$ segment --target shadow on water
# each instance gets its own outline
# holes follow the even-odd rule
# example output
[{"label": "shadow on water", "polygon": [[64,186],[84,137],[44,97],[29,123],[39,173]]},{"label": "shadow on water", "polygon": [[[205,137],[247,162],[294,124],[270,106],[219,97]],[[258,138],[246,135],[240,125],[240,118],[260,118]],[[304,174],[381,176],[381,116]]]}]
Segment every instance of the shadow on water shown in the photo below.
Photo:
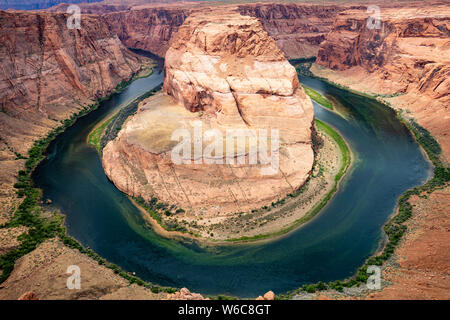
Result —
[{"label": "shadow on water", "polygon": [[357,159],[350,173],[345,176],[339,190],[319,215],[307,224],[286,236],[268,243],[222,246],[200,246],[194,243],[179,242],[160,237],[144,222],[138,210],[105,176],[97,151],[86,144],[86,136],[95,125],[107,115],[162,82],[162,73],[156,73],[149,77],[133,82],[127,89],[101,104],[100,108],[80,120],[55,140],[49,148],[49,156],[36,170],[33,176],[35,184],[43,190],[45,200],[49,198],[65,214],[68,233],[86,246],[90,247],[103,257],[146,280],[163,285],[178,287],[185,286],[192,290],[207,294],[223,293],[246,297],[256,296],[269,290],[279,293],[299,287],[305,283],[342,279],[352,275],[375,250],[382,236],[382,226],[394,209],[398,196],[409,188],[420,184],[428,177],[429,165],[408,130],[397,120],[393,112],[375,101],[339,89],[315,79],[300,78],[306,85],[335,99],[346,114],[345,119],[334,113],[315,105],[316,117],[336,127],[349,143]]}]

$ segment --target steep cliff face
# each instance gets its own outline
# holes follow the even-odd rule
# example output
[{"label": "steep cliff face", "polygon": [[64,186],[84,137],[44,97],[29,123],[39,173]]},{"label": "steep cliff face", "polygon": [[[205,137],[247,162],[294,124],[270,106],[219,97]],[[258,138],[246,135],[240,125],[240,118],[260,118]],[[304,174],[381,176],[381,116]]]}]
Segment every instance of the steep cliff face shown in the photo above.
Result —
[{"label": "steep cliff face", "polygon": [[[302,185],[309,175],[314,159],[311,143],[311,130],[313,118],[313,108],[310,100],[299,85],[295,70],[287,61],[257,19],[230,12],[214,11],[190,15],[179,30],[166,54],[164,89],[166,93],[150,98],[142,103],[137,114],[128,120],[116,139],[108,144],[103,151],[103,164],[106,173],[119,189],[131,195],[149,200],[155,197],[164,202],[185,210],[191,218],[199,214],[203,216],[216,216],[248,211],[260,207],[280,198]],[[188,155],[181,155],[182,161],[176,162],[173,157],[174,147],[178,142],[173,140],[171,135],[178,129],[194,138],[187,142]],[[262,161],[250,163],[263,142],[267,145],[269,158],[279,153],[279,167],[268,174],[264,173],[271,165]],[[270,142],[276,139],[272,130],[279,130],[280,144],[274,147],[260,136],[253,136],[249,129],[266,129]],[[205,141],[197,149],[195,132]],[[234,137],[229,136],[227,130],[233,130]],[[216,134],[207,138],[207,132]],[[212,142],[215,146],[213,150],[209,149]],[[231,151],[228,144],[231,140]]]},{"label": "steep cliff face", "polygon": [[304,57],[316,56],[320,43],[325,39],[325,35],[330,31],[337,14],[348,7],[340,5],[314,5],[287,3],[282,3],[271,4],[260,3],[256,4],[247,4],[238,6],[238,11],[245,15],[256,17],[262,24],[264,28],[275,40],[279,48],[285,53],[286,57],[290,59]]},{"label": "steep cliff face", "polygon": [[118,35],[121,40],[127,47],[132,48],[146,50],[163,57],[169,45],[169,40],[186,18],[190,11],[188,9],[176,8],[141,8],[137,7],[127,11],[120,11],[104,15],[105,19],[108,23],[112,32]]},{"label": "steep cliff face", "polygon": [[96,2],[103,1],[101,0],[0,0],[0,10],[7,9],[32,10],[45,9],[59,4],[63,2],[65,3]]},{"label": "steep cliff face", "polygon": [[0,54],[1,58],[0,71],[0,126],[2,165],[0,176],[1,190],[10,195],[15,173],[24,160],[15,160],[15,152],[25,155],[35,139],[46,134],[50,129],[60,125],[59,121],[68,117],[84,105],[92,104],[94,99],[110,94],[120,81],[129,79],[133,73],[140,69],[143,59],[129,51],[120,41],[117,36],[110,33],[106,23],[102,18],[87,16],[83,16],[81,30],[69,30],[66,24],[67,16],[63,14],[44,13],[8,12],[0,11]]},{"label": "steep cliff face", "polygon": [[[225,11],[235,9],[242,14],[258,18],[269,35],[274,38],[278,46],[285,54],[287,58],[294,58],[316,56],[320,44],[331,29],[334,19],[339,12],[349,8],[349,6],[293,4],[260,4],[247,4],[235,6],[221,6]],[[171,37],[191,12],[209,11],[208,7],[201,7],[190,4],[181,4],[177,6],[137,6],[124,10],[110,13],[105,15],[112,31],[117,34],[126,46],[150,51],[161,56],[165,55]],[[105,5],[84,5],[83,10],[94,13],[103,13],[112,8]]]},{"label": "steep cliff face", "polygon": [[316,72],[339,82],[367,92],[378,93],[396,97],[389,99],[394,106],[407,110],[440,141],[448,158],[450,153],[450,128],[448,124],[450,103],[450,6],[437,6],[420,9],[382,9],[381,29],[371,29],[367,27],[367,12],[355,10],[345,11],[338,16],[332,30],[322,44],[318,53],[317,64],[335,70],[334,75],[324,70],[316,70]]},{"label": "steep cliff face", "polygon": [[[76,5],[80,8],[82,14],[94,14],[99,15],[119,11],[125,11],[130,9],[130,4],[112,3],[108,3],[104,1],[100,2],[88,3],[83,2]],[[66,13],[68,8],[71,4],[64,1],[64,3],[59,4],[49,8],[44,11],[51,12],[57,12]]]}]

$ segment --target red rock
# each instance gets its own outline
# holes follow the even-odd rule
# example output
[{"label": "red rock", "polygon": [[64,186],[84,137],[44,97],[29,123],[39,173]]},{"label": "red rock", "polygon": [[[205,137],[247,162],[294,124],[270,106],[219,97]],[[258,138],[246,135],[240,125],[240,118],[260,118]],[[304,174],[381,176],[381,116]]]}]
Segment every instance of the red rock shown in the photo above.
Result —
[{"label": "red rock", "polygon": [[348,10],[339,14],[331,31],[320,46],[316,63],[337,71],[345,81],[354,83],[353,89],[385,94],[400,95],[390,101],[395,107],[406,110],[436,137],[442,146],[446,159],[450,161],[450,128],[448,121],[450,102],[450,66],[448,60],[450,53],[448,42],[448,30],[450,26],[450,7],[446,5],[436,5],[425,8],[382,8],[381,29],[371,29],[366,26],[368,15],[365,10]]},{"label": "red rock", "polygon": [[[0,212],[11,212],[11,205],[6,205],[9,201],[2,197],[15,197],[13,185],[16,181],[17,170],[23,169],[24,160],[15,161],[16,156],[15,152],[25,156],[35,140],[46,136],[49,131],[61,125],[60,121],[68,118],[74,113],[80,111],[81,105],[85,106],[93,104],[96,99],[110,94],[120,82],[127,80],[141,68],[143,62],[148,60],[131,52],[120,41],[117,36],[111,33],[105,20],[101,17],[89,16],[82,16],[82,29],[67,29],[67,14],[57,13],[14,11],[0,11],[0,110],[0,135],[1,139],[0,158]],[[6,142],[10,148],[5,147]]]},{"label": "red rock", "polygon": [[26,292],[19,297],[18,300],[39,300],[35,294],[34,292],[30,291],[28,292]]},{"label": "red rock", "polygon": [[[299,84],[296,72],[256,18],[242,16],[234,11],[212,10],[208,14],[202,13],[190,15],[173,39],[165,60],[164,95],[158,95],[143,101],[138,112],[128,120],[116,139],[108,144],[103,151],[103,165],[108,176],[118,188],[126,193],[141,197],[148,201],[154,196],[165,203],[182,208],[194,218],[198,215],[211,216],[249,211],[270,204],[301,186],[310,174],[314,158],[311,139],[311,129],[313,125],[313,105]],[[278,129],[280,138],[279,169],[268,175],[262,173],[262,164],[249,164],[251,146],[256,146],[255,140],[236,152],[245,159],[244,164],[229,164],[225,153],[221,157],[224,164],[208,164],[201,160],[199,164],[172,163],[171,152],[176,143],[170,139],[175,129],[184,128],[191,132],[193,121],[200,122],[205,130],[216,129],[225,137],[227,129]]]},{"label": "red rock", "polygon": [[268,292],[264,294],[264,300],[274,300],[275,296],[274,292],[272,291],[268,291]]}]

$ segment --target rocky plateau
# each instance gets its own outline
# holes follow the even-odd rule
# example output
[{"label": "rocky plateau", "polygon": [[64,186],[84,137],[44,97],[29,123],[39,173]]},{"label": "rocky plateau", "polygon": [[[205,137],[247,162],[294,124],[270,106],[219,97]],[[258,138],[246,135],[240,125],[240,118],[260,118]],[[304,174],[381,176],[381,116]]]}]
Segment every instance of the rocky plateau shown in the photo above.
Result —
[{"label": "rocky plateau", "polygon": [[[83,105],[91,104],[96,99],[112,92],[118,83],[128,79],[146,63],[143,58],[133,54],[125,47],[143,49],[164,57],[173,36],[192,12],[207,9],[212,4],[142,4],[149,1],[111,0],[92,4],[81,4],[84,22],[81,30],[65,29],[67,4],[61,4],[44,12],[0,11],[0,106],[0,224],[7,222],[19,201],[13,187],[18,171],[24,167],[25,159],[21,159],[35,140],[44,136]],[[449,160],[449,82],[449,23],[450,9],[447,1],[405,2],[390,1],[376,1],[381,8],[382,29],[374,30],[365,28],[368,16],[365,5],[347,4],[257,3],[224,5],[245,15],[256,17],[288,59],[318,55],[317,64],[312,69],[315,74],[356,90],[374,94],[402,110],[404,115],[414,118],[437,138],[443,147],[443,158]],[[0,286],[0,299],[16,299],[22,296],[44,299],[145,299],[186,298],[181,291],[173,297],[130,284],[122,278],[77,250],[70,249],[57,239],[51,239],[16,261],[14,273]],[[385,289],[366,297],[385,299],[448,299],[449,287],[449,186],[440,191],[415,199],[412,217],[408,224],[408,233],[396,252],[399,258],[398,264],[385,269],[383,276],[391,282]],[[162,100],[172,111],[202,122],[207,127],[212,122],[218,128],[227,128],[219,119],[230,120],[228,125],[235,125],[237,117],[231,117],[232,113],[215,116],[218,105],[208,109],[213,96],[195,95],[195,101],[189,100],[189,96],[176,95],[176,89],[193,87],[177,75],[175,67],[186,53],[180,44],[173,48],[171,65],[168,70],[172,77],[165,84],[166,94],[155,97],[155,101]],[[83,266],[85,283],[82,291],[75,293],[66,289],[66,266],[75,262]],[[19,246],[18,235],[28,231],[26,227],[2,229],[0,233],[1,254]],[[120,143],[114,142],[119,150],[140,151],[135,155],[127,155],[139,164],[149,153],[138,144],[129,144],[124,130]],[[140,113],[151,114],[152,103],[141,104]],[[190,75],[199,89],[201,78]],[[345,295],[333,295],[327,298],[348,299]],[[260,125],[260,119],[249,113],[250,118]],[[122,182],[123,190],[135,190]],[[123,174],[133,176],[134,168]],[[241,115],[241,126],[247,126]],[[154,163],[160,163],[161,158],[155,158]],[[212,72],[220,79],[220,73]],[[191,60],[192,68],[197,65]]]}]

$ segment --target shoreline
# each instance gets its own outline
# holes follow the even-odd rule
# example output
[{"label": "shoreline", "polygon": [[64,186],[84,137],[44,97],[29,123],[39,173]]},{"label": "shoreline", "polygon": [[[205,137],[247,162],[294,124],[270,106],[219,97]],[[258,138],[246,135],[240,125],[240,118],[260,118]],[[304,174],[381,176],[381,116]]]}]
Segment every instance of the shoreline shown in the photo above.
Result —
[{"label": "shoreline", "polygon": [[[68,248],[74,248],[78,249],[81,253],[86,255],[98,261],[100,261],[93,257],[97,257],[103,261],[106,261],[90,250],[83,247],[74,239],[66,234],[65,239],[71,239],[75,244],[64,243]],[[421,148],[425,151],[427,155],[427,159],[433,163],[430,157],[429,150],[418,140],[418,136],[420,136],[420,133],[417,133],[412,129],[408,126],[408,130],[409,129]],[[385,225],[390,224],[399,214],[399,205],[397,205],[392,215],[386,223]],[[373,258],[377,258],[376,254],[370,256],[364,265],[359,269],[355,273],[351,278],[359,277],[359,270],[363,268],[367,265],[367,261]],[[295,294],[295,292],[288,292],[284,294],[278,295],[277,294],[277,298],[282,299],[289,298],[290,295]],[[413,193],[411,189],[406,191],[401,195],[399,197],[399,203],[403,197],[408,197]],[[137,284],[147,286],[151,284],[148,282],[144,282],[135,276],[134,278],[142,281]],[[413,189],[424,189],[426,185],[431,181],[429,180],[424,184],[419,186]],[[128,273],[123,271],[119,274],[123,277],[126,278],[129,277]],[[386,239],[385,243],[389,245],[389,238],[386,234]],[[334,282],[329,282],[332,284],[338,282],[342,284],[341,280]],[[396,110],[388,105],[385,106],[392,109],[395,111]],[[298,292],[303,289],[293,290]],[[53,132],[49,132],[49,136],[51,136]],[[357,91],[353,90],[353,92],[359,94]],[[105,267],[112,269],[109,265]],[[331,81],[327,81],[331,84],[334,85]],[[430,180],[432,180],[436,177],[436,173],[435,176]],[[333,286],[330,285],[330,288],[334,288]],[[156,285],[153,287],[161,287]],[[56,136],[53,136],[52,141]],[[122,274],[128,275],[126,277]],[[345,87],[343,90],[347,90]],[[98,262],[102,265],[103,263]],[[350,278],[347,278],[345,281]]]}]

